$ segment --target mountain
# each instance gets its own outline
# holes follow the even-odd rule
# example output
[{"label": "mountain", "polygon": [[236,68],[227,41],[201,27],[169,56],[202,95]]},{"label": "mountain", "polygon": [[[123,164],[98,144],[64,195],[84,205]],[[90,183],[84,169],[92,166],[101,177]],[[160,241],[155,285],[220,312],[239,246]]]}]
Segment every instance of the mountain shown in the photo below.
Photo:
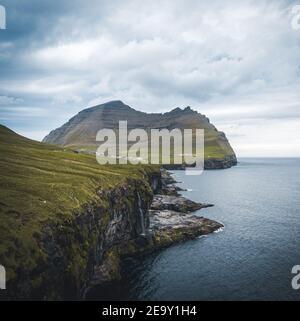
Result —
[{"label": "mountain", "polygon": [[200,128],[205,130],[205,168],[224,168],[232,166],[236,164],[236,156],[224,133],[218,131],[214,125],[212,125],[207,117],[193,110],[189,106],[183,109],[176,108],[169,112],[163,113],[147,113],[135,110],[121,101],[112,101],[98,106],[85,109],[80,112],[61,127],[52,131],[43,141],[48,143],[55,144],[83,151],[95,151],[99,144],[96,140],[96,135],[99,130],[104,128],[111,129],[117,129],[119,125],[119,120],[127,120],[129,130],[136,128],[141,128],[149,131],[152,128],[162,129],[165,128],[170,130],[175,128],[184,129]]}]

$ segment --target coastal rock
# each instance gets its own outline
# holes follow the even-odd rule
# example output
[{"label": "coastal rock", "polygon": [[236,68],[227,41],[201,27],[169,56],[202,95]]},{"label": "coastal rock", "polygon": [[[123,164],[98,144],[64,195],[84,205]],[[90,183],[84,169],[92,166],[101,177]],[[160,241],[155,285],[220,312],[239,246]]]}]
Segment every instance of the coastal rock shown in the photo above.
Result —
[{"label": "coastal rock", "polygon": [[171,211],[169,210],[157,211],[149,210],[150,222],[150,229],[155,233],[159,232],[163,232],[167,230],[186,229],[198,229],[202,231],[205,230],[209,231],[209,230],[213,231],[216,229],[222,228],[223,226],[222,224],[212,220],[205,218],[201,216],[197,216],[193,214],[186,214],[181,212]]},{"label": "coastal rock", "polygon": [[[204,160],[204,169],[206,170],[225,169],[230,168],[237,165],[237,160],[236,155],[226,155],[228,156],[224,156],[224,158],[220,158],[208,157],[208,158]],[[183,170],[187,167],[195,167],[195,165],[179,164],[167,164],[169,165],[164,164],[163,167],[166,170]]]},{"label": "coastal rock", "polygon": [[179,195],[175,180],[170,173],[163,169],[161,171],[161,194],[155,194],[149,211],[149,217],[150,221],[148,243],[144,245],[143,251],[149,251],[168,246],[186,240],[195,238],[199,236],[211,233],[223,227],[222,224],[212,220],[192,214],[191,213],[206,207],[214,206],[211,204],[198,203]]},{"label": "coastal rock", "polygon": [[180,196],[179,192],[182,191],[184,190],[175,184],[177,183],[176,181],[172,176],[172,174],[165,169],[163,167],[161,170],[161,189],[155,194],[171,195],[176,196]]},{"label": "coastal rock", "polygon": [[180,196],[180,193],[178,193],[185,190],[179,187],[174,184],[172,184],[166,187],[162,187],[161,191],[160,189],[160,194],[172,196]]},{"label": "coastal rock", "polygon": [[161,177],[162,185],[165,186],[166,186],[177,183],[175,179],[172,177],[171,173],[164,169],[162,169],[161,172]]},{"label": "coastal rock", "polygon": [[178,242],[194,238],[214,232],[223,227],[221,223],[202,217],[197,216],[192,214],[187,214],[179,212],[167,210],[161,211],[150,211],[150,228],[153,233],[153,247],[158,248],[165,247]]},{"label": "coastal rock", "polygon": [[229,155],[227,156],[226,156],[222,159],[218,159],[212,158],[206,159],[204,163],[204,169],[208,170],[217,169],[223,169],[230,168],[237,165],[237,159],[235,155]]},{"label": "coastal rock", "polygon": [[182,196],[164,195],[155,195],[153,199],[153,201],[150,208],[152,210],[168,210],[180,212],[187,213],[193,212],[200,209],[213,206],[213,204],[208,204],[198,203],[188,199]]}]

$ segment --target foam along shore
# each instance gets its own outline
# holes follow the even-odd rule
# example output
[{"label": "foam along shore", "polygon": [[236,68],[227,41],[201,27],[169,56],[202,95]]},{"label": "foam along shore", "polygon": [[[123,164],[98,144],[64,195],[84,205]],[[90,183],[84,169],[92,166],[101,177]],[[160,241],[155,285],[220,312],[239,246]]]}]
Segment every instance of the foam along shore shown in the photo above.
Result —
[{"label": "foam along shore", "polygon": [[191,239],[214,232],[223,227],[221,223],[193,214],[196,211],[213,206],[213,204],[198,203],[184,197],[179,194],[180,190],[179,188],[176,189],[176,183],[169,172],[163,170],[162,175],[162,184],[164,187],[164,192],[169,195],[155,195],[149,211],[150,223],[150,230],[153,234],[153,239],[154,247],[162,247],[170,245],[180,241]]}]

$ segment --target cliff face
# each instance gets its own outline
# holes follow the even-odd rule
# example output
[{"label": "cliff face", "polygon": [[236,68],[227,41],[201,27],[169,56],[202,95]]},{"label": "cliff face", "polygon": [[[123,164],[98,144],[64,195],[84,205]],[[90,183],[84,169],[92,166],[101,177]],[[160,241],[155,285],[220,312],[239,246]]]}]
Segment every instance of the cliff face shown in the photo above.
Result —
[{"label": "cliff face", "polygon": [[104,128],[117,130],[120,121],[127,120],[129,130],[136,128],[142,128],[149,132],[152,128],[173,130],[174,128],[185,129],[190,129],[197,128],[204,129],[205,133],[205,161],[207,169],[216,168],[226,168],[236,164],[236,157],[234,152],[224,133],[218,131],[214,125],[212,125],[207,117],[188,107],[184,109],[178,108],[164,114],[158,113],[147,113],[138,111],[126,105],[120,101],[114,101],[83,110],[71,119],[61,127],[53,131],[44,138],[44,142],[66,146],[78,150],[88,152],[94,152],[99,145],[96,141],[96,135],[99,130]]},{"label": "cliff face", "polygon": [[149,227],[149,218],[148,211],[153,195],[153,189],[159,185],[160,177],[156,175],[148,175],[143,182],[128,181],[126,185],[110,190],[98,190],[97,194],[104,206],[86,206],[84,210],[70,221],[60,226],[48,226],[44,228],[41,243],[48,257],[47,265],[48,275],[45,279],[45,283],[40,288],[41,293],[47,289],[47,294],[55,298],[82,298],[90,287],[105,282],[120,278],[119,262],[122,255],[122,249],[127,247],[130,242],[136,242],[143,241],[145,232]]},{"label": "cliff face", "polygon": [[149,224],[147,212],[155,189],[159,188],[160,180],[160,168],[145,166],[100,166],[93,156],[81,155],[56,147],[32,141],[18,135],[0,125],[0,262],[7,270],[7,290],[0,294],[10,298],[58,299],[67,298],[81,298],[89,285],[119,277],[119,267],[120,247],[125,247],[129,240],[138,239]]},{"label": "cliff face", "polygon": [[97,190],[99,201],[95,200],[95,204],[87,204],[75,215],[58,224],[47,223],[42,228],[38,242],[39,249],[43,252],[44,260],[36,262],[36,269],[24,271],[19,270],[17,277],[8,282],[6,297],[15,298],[58,299],[80,299],[84,297],[87,290],[92,286],[120,278],[119,263],[125,248],[130,244],[144,242],[145,233],[149,227],[149,217],[148,212],[153,196],[153,191],[160,183],[160,177],[155,174],[147,174],[142,181],[128,180],[125,185],[108,190]]}]

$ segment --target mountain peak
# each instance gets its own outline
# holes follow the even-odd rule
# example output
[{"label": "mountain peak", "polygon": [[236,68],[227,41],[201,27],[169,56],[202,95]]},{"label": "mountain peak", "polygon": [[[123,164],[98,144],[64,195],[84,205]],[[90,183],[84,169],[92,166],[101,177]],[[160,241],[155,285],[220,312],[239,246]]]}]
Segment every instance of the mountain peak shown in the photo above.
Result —
[{"label": "mountain peak", "polygon": [[127,107],[125,108],[130,108],[129,106],[125,104],[120,100],[112,100],[114,101],[110,101],[96,106],[90,108],[103,108],[107,109],[112,108],[122,108]]},{"label": "mountain peak", "polygon": [[86,109],[81,110],[78,114],[79,115],[83,115],[88,114],[92,112],[92,113],[99,110],[107,111],[112,110],[128,110],[132,109],[131,107],[125,104],[120,100],[115,100],[111,101],[101,104],[86,108]]},{"label": "mountain peak", "polygon": [[174,108],[174,109],[167,113],[171,114],[175,114],[190,113],[196,113],[198,112],[192,109],[190,108],[192,107],[188,106],[183,109],[179,107]]},{"label": "mountain peak", "polygon": [[114,100],[112,101],[107,102],[101,105],[104,106],[110,106],[112,107],[117,106],[115,107],[124,106],[128,106],[122,102],[124,101],[118,100]]},{"label": "mountain peak", "polygon": [[182,112],[182,109],[179,107],[177,107],[175,108],[168,113],[177,113]]}]

